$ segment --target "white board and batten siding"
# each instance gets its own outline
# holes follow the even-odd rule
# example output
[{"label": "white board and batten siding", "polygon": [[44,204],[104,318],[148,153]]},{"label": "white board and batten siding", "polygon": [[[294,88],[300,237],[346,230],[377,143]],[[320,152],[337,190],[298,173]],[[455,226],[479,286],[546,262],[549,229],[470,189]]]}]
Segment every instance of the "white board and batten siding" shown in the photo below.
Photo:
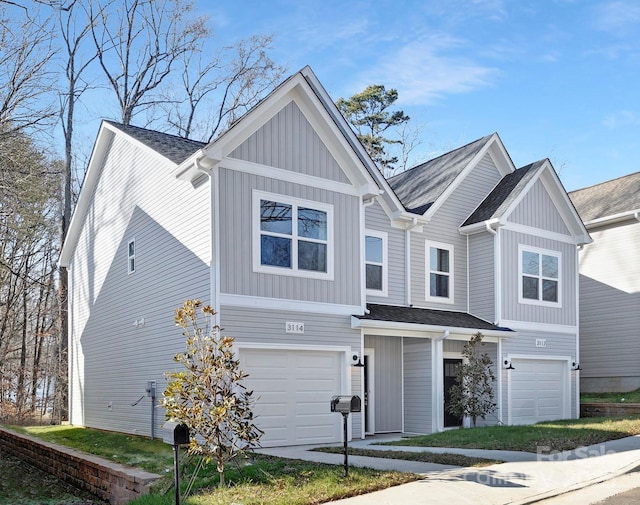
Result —
[{"label": "white board and batten siding", "polygon": [[[99,179],[70,264],[71,355],[70,370],[71,423],[110,430],[147,435],[151,433],[150,398],[144,397],[138,404],[133,405],[145,392],[147,381],[157,381],[157,396],[161,397],[164,381],[163,371],[173,368],[172,356],[184,349],[183,337],[173,324],[173,312],[187,297],[207,300],[210,256],[209,211],[209,185],[205,184],[195,190],[190,184],[176,180],[171,174],[173,164],[128,141],[125,135],[116,134],[106,154]],[[135,239],[135,272],[128,273],[128,242]],[[163,413],[158,409],[155,428],[157,433],[163,421]]]},{"label": "white board and batten siding", "polygon": [[[338,414],[330,412],[330,401],[333,395],[348,394],[361,395],[362,373],[360,368],[352,367],[350,361],[351,352],[360,350],[360,332],[350,328],[350,316],[345,316],[282,310],[277,312],[266,310],[223,305],[221,309],[221,322],[225,335],[234,337],[242,368],[249,374],[246,385],[255,391],[257,423],[265,432],[261,444],[265,446],[292,445],[318,443],[341,442],[342,417]],[[349,417],[351,435],[356,438],[362,437],[361,415],[352,413]],[[288,324],[304,325],[292,330],[287,329]]]},{"label": "white board and batten siding", "polygon": [[508,221],[541,230],[545,230],[570,237],[570,232],[558,211],[552,199],[542,183],[539,179],[527,193],[522,200],[509,216]]}]

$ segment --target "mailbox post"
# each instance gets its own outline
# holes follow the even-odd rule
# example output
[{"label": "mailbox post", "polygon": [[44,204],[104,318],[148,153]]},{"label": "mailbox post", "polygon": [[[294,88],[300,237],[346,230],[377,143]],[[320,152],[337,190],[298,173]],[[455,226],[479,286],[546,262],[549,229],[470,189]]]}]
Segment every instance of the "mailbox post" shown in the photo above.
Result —
[{"label": "mailbox post", "polygon": [[344,454],[344,477],[348,477],[348,417],[350,412],[361,412],[361,402],[360,397],[347,395],[339,395],[332,397],[330,405],[331,412],[341,413],[343,418],[343,432]]},{"label": "mailbox post", "polygon": [[180,489],[179,466],[179,446],[182,445],[188,444],[190,440],[189,429],[186,425],[172,421],[168,421],[163,426],[163,441],[168,444],[172,445],[174,457],[174,475],[175,497],[175,505],[180,505]]}]

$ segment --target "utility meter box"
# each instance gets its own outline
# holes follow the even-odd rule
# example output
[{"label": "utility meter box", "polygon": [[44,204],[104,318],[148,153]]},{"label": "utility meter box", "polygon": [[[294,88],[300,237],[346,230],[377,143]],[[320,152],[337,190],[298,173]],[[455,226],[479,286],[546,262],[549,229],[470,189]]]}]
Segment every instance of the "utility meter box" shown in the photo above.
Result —
[{"label": "utility meter box", "polygon": [[332,397],[330,404],[331,412],[336,412],[344,414],[348,414],[352,412],[361,412],[361,401],[359,396],[355,395],[354,396],[348,395],[338,395]]},{"label": "utility meter box", "polygon": [[173,445],[183,445],[188,444],[190,440],[189,429],[187,425],[172,421],[168,421],[163,426],[163,442]]}]

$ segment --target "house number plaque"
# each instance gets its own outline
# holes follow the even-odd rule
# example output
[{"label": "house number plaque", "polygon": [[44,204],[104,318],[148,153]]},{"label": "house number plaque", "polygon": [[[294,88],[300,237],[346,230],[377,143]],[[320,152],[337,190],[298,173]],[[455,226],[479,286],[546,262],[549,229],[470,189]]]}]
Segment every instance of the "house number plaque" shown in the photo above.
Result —
[{"label": "house number plaque", "polygon": [[546,339],[536,339],[536,341],[535,343],[537,348],[545,348],[546,346]]},{"label": "house number plaque", "polygon": [[304,332],[304,323],[300,322],[286,322],[285,325],[285,329],[286,333],[303,334]]}]

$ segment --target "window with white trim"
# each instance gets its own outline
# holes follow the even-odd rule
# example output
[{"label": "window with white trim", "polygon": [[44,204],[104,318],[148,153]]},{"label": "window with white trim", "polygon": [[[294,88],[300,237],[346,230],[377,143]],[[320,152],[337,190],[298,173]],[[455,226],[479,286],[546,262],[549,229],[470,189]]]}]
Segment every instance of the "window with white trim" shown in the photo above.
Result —
[{"label": "window with white trim", "polygon": [[454,249],[452,245],[435,242],[425,241],[426,265],[426,300],[448,303],[453,303],[454,273],[453,271]]},{"label": "window with white trim", "polygon": [[332,244],[333,210],[331,205],[283,196],[254,191],[254,233],[256,246],[254,252],[254,270],[286,275],[292,275],[330,279],[333,274]]},{"label": "window with white trim", "polygon": [[544,250],[522,245],[519,248],[519,302],[524,303],[559,306],[561,298],[561,256],[559,252]]},{"label": "window with white trim", "polygon": [[387,296],[387,273],[388,269],[387,262],[387,233],[370,230],[366,230],[365,241],[365,273],[367,294],[381,296]]},{"label": "window with white trim", "polygon": [[135,244],[135,239],[129,241],[127,249],[128,255],[128,273],[130,274],[135,272],[136,265],[135,256],[136,249]]}]

